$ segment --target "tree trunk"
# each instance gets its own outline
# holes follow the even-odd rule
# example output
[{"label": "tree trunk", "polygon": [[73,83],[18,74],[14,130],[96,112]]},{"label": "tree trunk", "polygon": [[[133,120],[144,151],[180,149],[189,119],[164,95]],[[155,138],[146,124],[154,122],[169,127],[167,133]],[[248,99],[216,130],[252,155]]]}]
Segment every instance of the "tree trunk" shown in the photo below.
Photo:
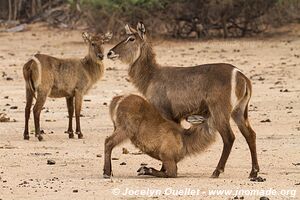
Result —
[{"label": "tree trunk", "polygon": [[20,13],[22,10],[23,0],[19,0],[18,9],[18,16],[20,19],[21,15],[20,17],[21,13]]},{"label": "tree trunk", "polygon": [[42,9],[42,5],[41,0],[36,0],[37,2],[37,11],[35,12],[40,13]]},{"label": "tree trunk", "polygon": [[12,4],[11,0],[8,0],[9,13],[8,17],[8,21],[12,20]]},{"label": "tree trunk", "polygon": [[32,0],[31,9],[31,17],[36,15],[36,0]]},{"label": "tree trunk", "polygon": [[51,9],[52,7],[52,0],[49,0],[48,9]]},{"label": "tree trunk", "polygon": [[17,19],[18,11],[18,0],[14,0],[14,3],[13,12],[14,10],[13,15],[13,20],[16,20]]}]

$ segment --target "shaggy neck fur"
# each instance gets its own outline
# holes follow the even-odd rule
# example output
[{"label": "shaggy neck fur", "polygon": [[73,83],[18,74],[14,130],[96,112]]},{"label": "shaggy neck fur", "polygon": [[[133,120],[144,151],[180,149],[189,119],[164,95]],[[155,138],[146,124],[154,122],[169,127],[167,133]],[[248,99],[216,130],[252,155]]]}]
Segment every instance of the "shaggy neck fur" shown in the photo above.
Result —
[{"label": "shaggy neck fur", "polygon": [[208,146],[214,142],[216,138],[216,134],[210,129],[209,128],[207,123],[196,126],[193,126],[189,129],[185,129],[183,134],[182,135],[184,145],[186,148],[186,155],[189,155],[199,153],[204,151]]},{"label": "shaggy neck fur", "polygon": [[149,43],[144,43],[141,49],[140,55],[136,61],[130,66],[129,71],[129,75],[133,83],[141,93],[145,94],[152,78],[155,72],[159,67],[155,59],[155,55],[151,46]]},{"label": "shaggy neck fur", "polygon": [[83,66],[89,75],[94,84],[96,82],[102,77],[102,76],[104,72],[104,66],[101,60],[95,60],[91,58],[91,56],[87,55],[82,61]]}]

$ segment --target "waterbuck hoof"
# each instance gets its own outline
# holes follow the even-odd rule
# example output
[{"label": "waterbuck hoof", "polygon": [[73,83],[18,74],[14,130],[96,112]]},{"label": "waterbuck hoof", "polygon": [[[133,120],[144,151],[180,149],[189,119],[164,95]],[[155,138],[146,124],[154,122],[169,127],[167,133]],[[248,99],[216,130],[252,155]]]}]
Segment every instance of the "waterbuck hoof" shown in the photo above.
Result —
[{"label": "waterbuck hoof", "polygon": [[137,170],[138,174],[138,176],[142,175],[146,175],[149,170],[150,169],[144,166],[143,166],[141,167]]},{"label": "waterbuck hoof", "polygon": [[29,140],[29,138],[30,138],[28,134],[27,134],[25,135],[24,136],[24,140]]},{"label": "waterbuck hoof", "polygon": [[111,175],[103,174],[103,178],[106,179],[112,178],[111,177]]},{"label": "waterbuck hoof", "polygon": [[38,140],[41,141],[43,140],[43,137],[40,135],[38,135]]},{"label": "waterbuck hoof", "polygon": [[69,139],[73,139],[74,138],[74,134],[73,130],[68,130],[64,132],[69,135]]},{"label": "waterbuck hoof", "polygon": [[253,169],[249,175],[249,178],[257,178],[258,174],[258,171],[254,170]]},{"label": "waterbuck hoof", "polygon": [[82,139],[83,138],[83,134],[82,133],[78,133],[78,139]]},{"label": "waterbuck hoof", "polygon": [[220,174],[220,171],[216,169],[210,177],[211,178],[218,178]]}]

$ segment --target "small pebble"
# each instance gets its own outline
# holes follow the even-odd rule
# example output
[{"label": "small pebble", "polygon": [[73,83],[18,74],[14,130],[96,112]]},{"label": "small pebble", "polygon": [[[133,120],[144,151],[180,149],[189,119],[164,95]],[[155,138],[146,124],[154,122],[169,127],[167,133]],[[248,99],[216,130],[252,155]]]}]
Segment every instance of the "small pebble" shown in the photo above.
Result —
[{"label": "small pebble", "polygon": [[260,200],[269,200],[269,198],[267,197],[260,197]]},{"label": "small pebble", "polygon": [[55,165],[57,163],[53,160],[47,160],[47,165]]},{"label": "small pebble", "polygon": [[267,119],[259,121],[262,123],[271,122],[271,120],[270,119]]},{"label": "small pebble", "polygon": [[122,153],[124,154],[128,154],[129,152],[126,148],[122,148]]},{"label": "small pebble", "polygon": [[280,92],[289,92],[289,90],[287,89],[283,89],[285,90],[281,89]]}]

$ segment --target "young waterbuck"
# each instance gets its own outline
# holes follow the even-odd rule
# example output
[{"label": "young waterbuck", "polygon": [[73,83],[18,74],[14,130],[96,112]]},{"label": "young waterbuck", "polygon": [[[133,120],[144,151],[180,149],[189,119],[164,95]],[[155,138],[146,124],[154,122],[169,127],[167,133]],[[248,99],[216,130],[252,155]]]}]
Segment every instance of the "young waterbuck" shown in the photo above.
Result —
[{"label": "young waterbuck", "polygon": [[110,113],[115,129],[112,135],[105,140],[105,147],[104,178],[110,178],[112,169],[111,162],[111,154],[114,147],[129,138],[134,145],[145,153],[154,158],[162,161],[162,168],[160,171],[153,168],[141,167],[138,171],[138,175],[150,175],[160,177],[177,177],[177,163],[187,155],[195,154],[201,152],[210,144],[215,140],[216,133],[210,127],[210,118],[209,120],[197,125],[192,125],[190,129],[184,129],[179,125],[172,121],[163,118],[156,108],[141,97],[136,95],[130,95],[126,96],[120,96],[114,97],[110,105]]},{"label": "young waterbuck", "polygon": [[35,135],[40,141],[43,139],[40,128],[40,114],[47,97],[60,98],[65,96],[66,99],[69,117],[69,124],[67,132],[69,134],[69,138],[73,138],[74,136],[72,125],[72,120],[74,112],[74,98],[75,100],[76,132],[79,138],[83,137],[80,126],[80,114],[83,97],[88,91],[102,76],[104,71],[104,67],[102,61],[104,56],[103,43],[109,40],[112,35],[108,33],[104,35],[91,35],[85,32],[81,35],[89,48],[88,55],[81,59],[61,59],[41,54],[37,54],[24,65],[23,69],[23,73],[26,84],[26,97],[25,122],[24,139],[28,141],[29,137],[28,123],[33,99],[35,96],[36,100],[33,110],[35,129]]},{"label": "young waterbuck", "polygon": [[247,141],[251,152],[252,162],[252,170],[249,177],[257,177],[259,169],[256,150],[256,134],[251,127],[248,118],[248,105],[252,91],[251,81],[239,70],[232,65],[223,63],[207,64],[190,67],[163,67],[157,64],[153,50],[150,43],[147,39],[146,34],[145,27],[142,23],[138,23],[136,30],[127,25],[125,26],[127,37],[108,52],[108,58],[113,59],[119,59],[123,62],[129,64],[129,68],[128,72],[132,82],[137,88],[159,111],[164,117],[178,123],[181,119],[191,115],[205,115],[210,116],[213,122],[212,126],[220,133],[224,144],[222,154],[218,164],[212,175],[215,179],[223,171],[233,145],[235,137],[230,125],[231,116]]}]

